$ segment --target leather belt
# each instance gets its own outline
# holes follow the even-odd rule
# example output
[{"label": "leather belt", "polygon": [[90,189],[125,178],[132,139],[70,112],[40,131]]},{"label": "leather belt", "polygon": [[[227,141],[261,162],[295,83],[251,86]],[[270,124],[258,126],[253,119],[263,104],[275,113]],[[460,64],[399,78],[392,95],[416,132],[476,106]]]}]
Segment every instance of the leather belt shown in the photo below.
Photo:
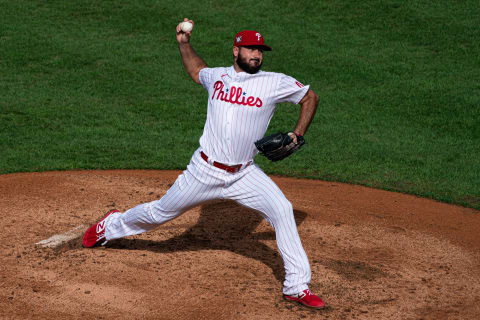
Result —
[{"label": "leather belt", "polygon": [[[230,173],[234,173],[239,172],[243,165],[241,164],[231,166],[221,163],[215,161],[211,164],[214,166],[218,168],[226,171]],[[208,156],[202,151],[201,150],[200,154],[203,159],[208,163]],[[251,161],[244,166],[245,168],[251,164]]]}]

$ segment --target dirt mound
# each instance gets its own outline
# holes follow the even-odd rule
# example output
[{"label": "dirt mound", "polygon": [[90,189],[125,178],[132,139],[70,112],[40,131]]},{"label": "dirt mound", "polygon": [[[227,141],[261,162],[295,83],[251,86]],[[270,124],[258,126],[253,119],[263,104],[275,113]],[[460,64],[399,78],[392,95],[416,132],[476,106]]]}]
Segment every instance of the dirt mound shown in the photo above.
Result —
[{"label": "dirt mound", "polygon": [[[0,318],[4,319],[119,319],[371,319],[479,319],[480,312],[480,212],[416,197],[338,183],[286,178],[273,178],[293,204],[299,232],[312,266],[311,290],[325,299],[328,306],[324,311],[310,310],[282,299],[283,263],[276,249],[273,229],[256,213],[229,201],[210,202],[189,211],[180,217],[149,233],[110,242],[105,248],[82,249],[78,234],[113,207],[123,211],[137,204],[157,199],[164,194],[180,172],[176,171],[136,171],[77,171],[0,175],[1,240],[0,293]],[[46,247],[38,243],[45,239],[58,246]]]}]

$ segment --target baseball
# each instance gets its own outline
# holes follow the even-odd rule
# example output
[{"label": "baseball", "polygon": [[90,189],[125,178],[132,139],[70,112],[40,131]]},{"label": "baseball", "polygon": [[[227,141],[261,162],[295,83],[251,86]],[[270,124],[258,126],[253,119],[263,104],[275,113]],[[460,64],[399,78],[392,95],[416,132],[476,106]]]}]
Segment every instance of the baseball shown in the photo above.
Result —
[{"label": "baseball", "polygon": [[191,32],[193,28],[193,24],[191,22],[185,21],[181,23],[181,30],[186,33],[189,32]]}]

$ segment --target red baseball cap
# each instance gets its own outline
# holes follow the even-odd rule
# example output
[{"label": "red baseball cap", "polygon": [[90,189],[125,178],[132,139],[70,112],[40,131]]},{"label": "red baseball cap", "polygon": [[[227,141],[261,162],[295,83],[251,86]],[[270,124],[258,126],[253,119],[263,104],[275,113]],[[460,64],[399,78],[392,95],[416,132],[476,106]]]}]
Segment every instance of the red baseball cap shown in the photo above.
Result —
[{"label": "red baseball cap", "polygon": [[272,50],[270,46],[264,44],[264,38],[259,32],[251,30],[243,30],[236,34],[235,38],[234,39],[234,46],[256,46],[261,47],[266,51],[270,51]]}]

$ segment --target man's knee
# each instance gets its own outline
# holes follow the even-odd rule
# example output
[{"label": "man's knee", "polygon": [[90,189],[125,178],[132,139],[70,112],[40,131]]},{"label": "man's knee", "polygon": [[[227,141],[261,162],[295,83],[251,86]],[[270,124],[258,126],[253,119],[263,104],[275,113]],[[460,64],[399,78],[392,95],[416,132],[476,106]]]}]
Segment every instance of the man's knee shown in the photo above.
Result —
[{"label": "man's knee", "polygon": [[275,214],[273,215],[273,219],[277,221],[281,220],[280,221],[293,219],[293,207],[290,201],[285,198],[281,201],[274,202],[276,203],[275,204],[274,208]]},{"label": "man's knee", "polygon": [[163,205],[161,200],[159,200],[151,202],[150,209],[150,214],[152,219],[157,223],[162,223],[166,221],[170,220],[176,217],[181,214],[181,210],[180,210],[176,208],[175,209],[171,208],[167,208]]},{"label": "man's knee", "polygon": [[285,214],[286,215],[293,215],[293,207],[291,203],[288,199],[285,198],[281,200],[283,201],[278,202],[279,210],[281,212]]}]

